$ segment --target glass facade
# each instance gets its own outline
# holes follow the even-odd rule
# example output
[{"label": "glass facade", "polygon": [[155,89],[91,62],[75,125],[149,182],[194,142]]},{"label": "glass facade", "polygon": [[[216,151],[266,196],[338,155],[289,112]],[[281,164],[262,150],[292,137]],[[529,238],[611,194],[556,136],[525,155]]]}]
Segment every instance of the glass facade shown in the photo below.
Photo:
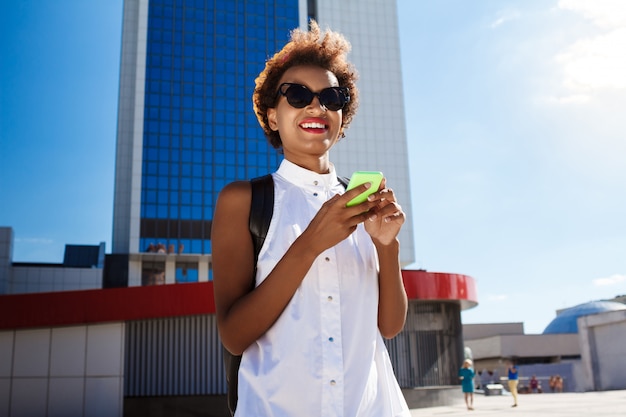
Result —
[{"label": "glass facade", "polygon": [[267,59],[288,41],[289,31],[298,26],[298,0],[150,0],[148,10],[143,146],[141,186],[140,231],[140,251],[147,251],[150,245],[172,246],[185,253],[210,254],[210,226],[217,195],[224,185],[234,180],[252,178],[275,170],[282,158],[267,142],[253,112],[251,99],[255,79]]}]

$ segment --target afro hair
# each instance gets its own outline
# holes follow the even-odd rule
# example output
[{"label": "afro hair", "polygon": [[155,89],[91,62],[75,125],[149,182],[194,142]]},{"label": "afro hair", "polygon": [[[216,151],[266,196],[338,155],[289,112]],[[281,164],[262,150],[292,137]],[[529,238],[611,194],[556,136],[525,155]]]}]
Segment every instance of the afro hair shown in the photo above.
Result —
[{"label": "afro hair", "polygon": [[358,108],[358,90],[356,86],[358,75],[355,68],[347,59],[347,55],[352,47],[342,34],[329,30],[322,33],[317,23],[311,19],[309,32],[298,29],[291,31],[291,39],[283,48],[267,61],[264,69],[255,80],[255,89],[253,95],[253,105],[256,116],[270,144],[277,149],[283,147],[279,132],[270,129],[267,113],[267,109],[275,107],[278,85],[282,76],[289,68],[297,66],[314,66],[323,68],[333,73],[337,78],[339,86],[349,88],[350,100],[343,109],[341,132],[343,136]]}]

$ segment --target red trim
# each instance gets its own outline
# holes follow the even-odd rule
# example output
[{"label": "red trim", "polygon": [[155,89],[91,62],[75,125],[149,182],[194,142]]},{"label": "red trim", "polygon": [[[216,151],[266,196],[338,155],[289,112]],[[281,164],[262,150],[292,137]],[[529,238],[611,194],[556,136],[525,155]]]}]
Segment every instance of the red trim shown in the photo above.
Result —
[{"label": "red trim", "polygon": [[[0,329],[64,326],[81,324],[206,314],[215,314],[213,286],[211,282],[181,284],[75,291],[6,295],[0,296]],[[459,301],[463,309],[474,307],[477,303],[476,289],[474,279],[466,275],[409,270],[403,270],[402,275],[408,298],[414,300]]]},{"label": "red trim", "polygon": [[422,300],[460,301],[462,309],[468,309],[476,306],[478,302],[475,280],[469,276],[458,274],[431,272],[420,270],[403,270],[402,272],[405,288],[409,299]]},{"label": "red trim", "polygon": [[212,281],[200,283],[104,289],[9,295],[0,296],[0,329],[31,327],[46,327],[103,322],[135,320],[153,318],[215,313]]}]

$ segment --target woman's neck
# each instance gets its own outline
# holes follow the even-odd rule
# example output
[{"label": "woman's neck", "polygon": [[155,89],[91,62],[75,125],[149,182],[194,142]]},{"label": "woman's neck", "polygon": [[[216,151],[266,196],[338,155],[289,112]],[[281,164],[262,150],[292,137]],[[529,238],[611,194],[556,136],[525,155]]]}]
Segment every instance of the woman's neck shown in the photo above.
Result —
[{"label": "woman's neck", "polygon": [[302,158],[294,157],[294,155],[285,155],[285,159],[286,159],[294,164],[311,171],[315,172],[319,174],[326,174],[330,172],[330,164],[328,154],[326,154],[320,157],[314,157]]}]

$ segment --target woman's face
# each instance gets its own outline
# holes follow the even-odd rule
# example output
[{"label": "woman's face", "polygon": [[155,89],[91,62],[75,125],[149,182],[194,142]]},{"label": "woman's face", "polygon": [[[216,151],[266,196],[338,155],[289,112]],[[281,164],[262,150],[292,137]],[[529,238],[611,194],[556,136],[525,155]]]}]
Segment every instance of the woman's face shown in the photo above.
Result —
[{"label": "woman's face", "polygon": [[[305,161],[314,158],[318,159],[322,156],[327,157],[328,150],[337,142],[341,132],[342,118],[342,110],[331,110],[321,104],[318,96],[314,96],[310,103],[301,108],[297,108],[290,104],[285,96],[279,95],[276,102],[276,107],[268,109],[268,117],[270,128],[280,133],[285,158],[301,166],[310,167]],[[307,88],[310,92],[317,93],[328,87],[338,87],[337,77],[331,72],[320,67],[310,66],[296,66],[290,68],[283,74],[278,85],[285,83],[299,84]],[[281,91],[285,91],[288,86],[282,86]]]}]

